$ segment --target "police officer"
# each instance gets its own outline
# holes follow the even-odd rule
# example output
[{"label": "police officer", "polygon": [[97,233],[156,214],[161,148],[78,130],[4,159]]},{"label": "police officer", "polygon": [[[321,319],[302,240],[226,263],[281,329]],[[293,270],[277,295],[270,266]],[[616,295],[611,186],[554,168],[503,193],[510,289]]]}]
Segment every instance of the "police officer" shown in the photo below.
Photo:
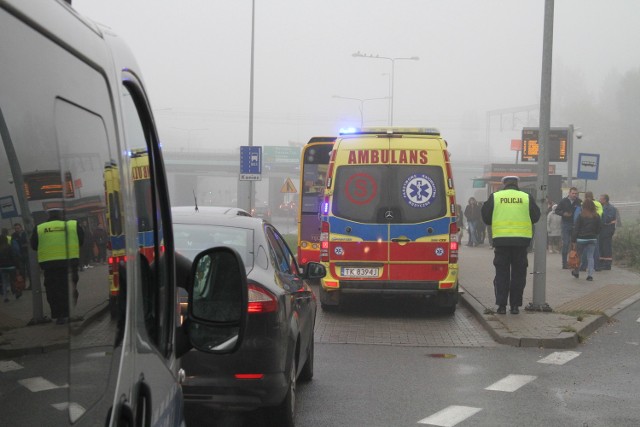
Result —
[{"label": "police officer", "polygon": [[527,250],[532,238],[533,230],[533,224],[539,220],[541,213],[534,199],[518,188],[518,176],[506,176],[501,180],[505,188],[492,194],[481,208],[482,219],[487,225],[491,225],[494,250],[494,264],[496,271],[494,282],[497,310],[497,314],[506,314],[507,298],[511,307],[509,313],[518,314],[522,303],[528,265]]},{"label": "police officer", "polygon": [[36,251],[39,264],[44,273],[44,284],[47,296],[47,300],[50,306],[52,317],[57,319],[55,324],[65,324],[69,316],[68,286],[67,282],[69,269],[71,270],[74,293],[74,302],[77,301],[78,293],[77,289],[80,246],[82,245],[84,234],[82,229],[75,220],[63,221],[63,209],[56,208],[48,210],[49,217],[47,221],[37,226],[31,237],[31,248]]}]

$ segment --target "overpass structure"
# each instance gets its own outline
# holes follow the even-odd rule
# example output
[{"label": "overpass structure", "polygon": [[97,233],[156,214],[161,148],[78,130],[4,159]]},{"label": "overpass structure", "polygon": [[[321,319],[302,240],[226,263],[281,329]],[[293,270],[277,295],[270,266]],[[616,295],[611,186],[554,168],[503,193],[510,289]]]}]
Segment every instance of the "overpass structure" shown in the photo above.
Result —
[{"label": "overpass structure", "polygon": [[[164,161],[168,179],[172,206],[194,205],[194,194],[200,205],[236,206],[240,167],[240,150],[234,152],[220,153],[173,151],[163,151]],[[291,179],[297,188],[299,180],[299,156],[276,157],[267,152],[263,156],[263,166],[262,181],[256,182],[256,200],[267,204],[273,208],[278,207],[285,199],[286,194],[280,191],[287,179]]]}]

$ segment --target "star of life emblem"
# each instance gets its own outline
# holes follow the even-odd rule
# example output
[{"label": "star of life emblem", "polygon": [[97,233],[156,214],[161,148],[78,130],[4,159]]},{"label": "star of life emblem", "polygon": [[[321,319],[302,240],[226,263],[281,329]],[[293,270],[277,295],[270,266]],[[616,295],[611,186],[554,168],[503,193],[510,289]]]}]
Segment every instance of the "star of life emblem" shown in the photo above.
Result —
[{"label": "star of life emblem", "polygon": [[430,177],[424,174],[415,174],[408,177],[403,184],[402,189],[402,194],[405,201],[411,206],[415,208],[423,208],[429,206],[435,198],[437,194],[435,183]]}]

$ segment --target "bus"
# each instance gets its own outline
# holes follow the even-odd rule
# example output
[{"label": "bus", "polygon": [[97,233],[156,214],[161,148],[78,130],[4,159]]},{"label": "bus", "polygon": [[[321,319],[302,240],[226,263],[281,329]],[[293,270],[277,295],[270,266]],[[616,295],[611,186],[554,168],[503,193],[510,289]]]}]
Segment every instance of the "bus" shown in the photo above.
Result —
[{"label": "bus", "polygon": [[304,267],[309,261],[320,262],[320,214],[319,207],[322,201],[330,156],[336,137],[312,137],[301,151],[300,178],[298,212],[298,263]]},{"label": "bus", "polygon": [[[115,162],[106,162],[104,172],[105,196],[107,208],[108,240],[108,247],[110,254],[108,259],[109,277],[109,306],[111,315],[115,317],[118,311],[119,281],[119,264],[125,261],[125,245],[120,177],[118,168]],[[146,150],[135,150],[130,153],[130,167],[137,212],[138,224],[138,246],[140,253],[150,261],[154,259],[154,253],[153,218],[149,218],[146,213],[151,205],[151,187],[148,154]]]}]

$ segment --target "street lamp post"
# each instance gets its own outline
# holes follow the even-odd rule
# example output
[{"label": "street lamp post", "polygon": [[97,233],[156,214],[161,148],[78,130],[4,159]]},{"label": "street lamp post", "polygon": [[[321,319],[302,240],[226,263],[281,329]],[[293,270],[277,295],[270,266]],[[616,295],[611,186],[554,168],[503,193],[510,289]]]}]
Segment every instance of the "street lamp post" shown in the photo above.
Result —
[{"label": "street lamp post", "polygon": [[409,57],[387,57],[376,55],[368,54],[364,54],[358,51],[358,52],[352,54],[353,57],[358,57],[376,59],[380,59],[387,60],[391,62],[391,78],[389,102],[389,125],[392,126],[393,124],[393,114],[394,92],[394,82],[395,60],[407,60],[418,61],[419,57],[415,56]]},{"label": "street lamp post", "polygon": [[377,100],[389,99],[389,97],[365,98],[367,99],[349,97],[345,97],[337,95],[332,95],[333,98],[350,100],[359,101],[360,105],[359,106],[361,120],[360,125],[361,129],[364,125],[364,117],[363,113],[364,109],[364,102],[368,101]]}]

